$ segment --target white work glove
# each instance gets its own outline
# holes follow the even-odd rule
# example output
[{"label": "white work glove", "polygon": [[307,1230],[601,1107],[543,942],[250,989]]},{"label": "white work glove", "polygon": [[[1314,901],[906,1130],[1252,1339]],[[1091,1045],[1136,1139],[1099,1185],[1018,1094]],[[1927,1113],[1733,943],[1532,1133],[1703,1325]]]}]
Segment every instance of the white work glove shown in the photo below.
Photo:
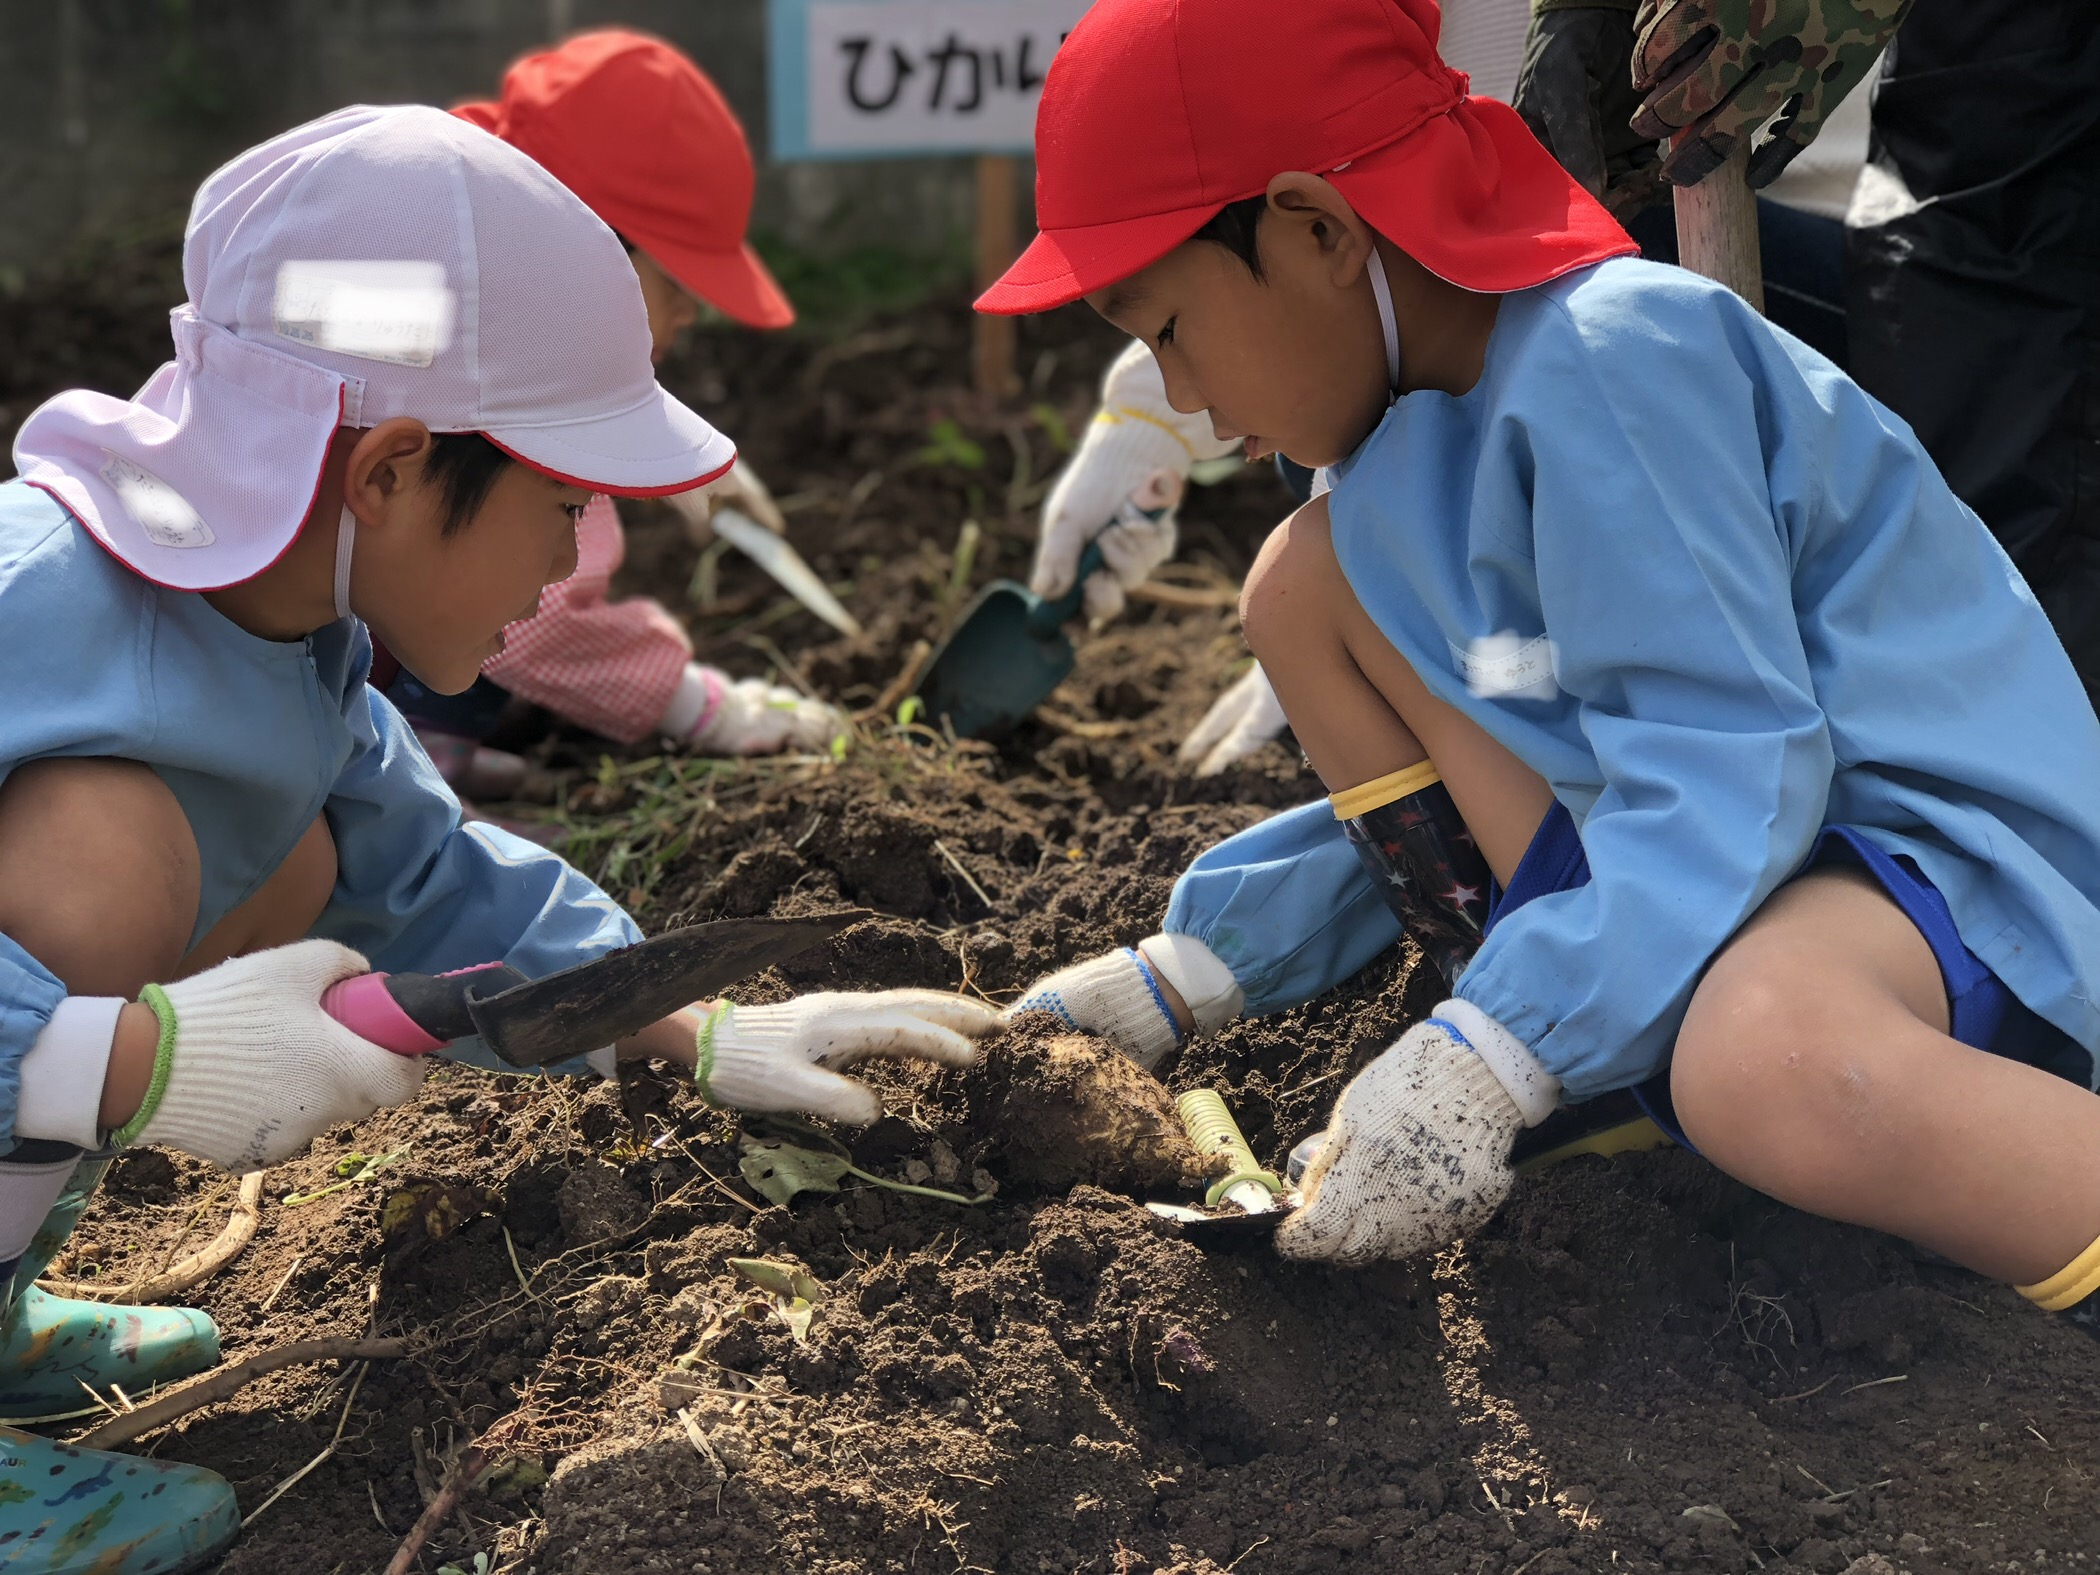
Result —
[{"label": "white work glove", "polygon": [[185,981],[147,988],[142,999],[160,1019],[161,1036],[152,1085],[138,1114],[111,1141],[121,1146],[143,1144],[177,1149],[239,1174],[291,1159],[328,1127],[365,1118],[376,1108],[398,1104],[416,1093],[424,1077],[425,1057],[398,1055],[361,1038],[322,1012],[320,998],[334,983],[370,971],[364,957],[330,940],[310,940],[230,960]]},{"label": "white work glove", "polygon": [[1217,699],[1181,745],[1177,757],[1182,766],[1194,765],[1197,777],[1215,776],[1277,736],[1288,724],[1282,705],[1258,662]]},{"label": "white work glove", "polygon": [[[1175,509],[1192,464],[1232,453],[1238,444],[1215,439],[1207,414],[1183,415],[1168,405],[1163,379],[1153,356],[1141,341],[1134,341],[1110,367],[1104,379],[1100,406],[1045,504],[1030,589],[1053,600],[1069,591],[1087,543],[1099,537],[1107,568],[1088,579],[1084,607],[1090,618],[1103,619],[1121,613],[1127,588],[1139,584],[1173,555],[1176,540]],[[1138,509],[1166,509],[1156,521],[1124,509],[1135,500]]]},{"label": "white work glove", "polygon": [[973,1066],[981,1054],[974,1042],[1000,1026],[999,1013],[980,1001],[930,990],[903,989],[870,993],[822,992],[775,1005],[739,1007],[721,1002],[704,1019],[696,1037],[695,1085],[710,1103],[755,1112],[803,1112],[846,1125],[869,1125],[883,1113],[880,1098],[864,1084],[839,1075],[837,1070],[871,1057],[927,1059],[951,1067]]},{"label": "white work glove", "polygon": [[1280,1226],[1275,1243],[1284,1257],[1350,1265],[1429,1252],[1484,1224],[1504,1201],[1514,1180],[1509,1155],[1516,1131],[1544,1119],[1558,1103],[1559,1083],[1519,1040],[1469,1002],[1448,1001],[1405,1035],[1348,1084],[1336,1106],[1324,1143],[1301,1181],[1303,1204]]},{"label": "white work glove", "polygon": [[780,535],[786,535],[787,523],[769,489],[747,462],[739,455],[728,472],[705,486],[669,496],[668,500],[684,520],[688,539],[693,545],[705,547],[715,539],[710,522],[716,508],[732,507]]},{"label": "white work glove", "polygon": [[822,752],[848,728],[844,713],[786,687],[757,679],[733,680],[717,669],[698,663],[688,663],[659,727],[668,739],[702,754],[720,756],[752,756],[790,751],[800,753]]},{"label": "white work glove", "polygon": [[1181,1030],[1159,986],[1162,979],[1183,998],[1199,1034],[1209,1033],[1241,1013],[1245,999],[1228,965],[1192,936],[1160,934],[1148,938],[1136,948],[1124,948],[1073,964],[1038,981],[1005,1012],[1008,1018],[1030,1011],[1049,1011],[1073,1029],[1110,1040],[1141,1068],[1150,1072],[1182,1040]]}]

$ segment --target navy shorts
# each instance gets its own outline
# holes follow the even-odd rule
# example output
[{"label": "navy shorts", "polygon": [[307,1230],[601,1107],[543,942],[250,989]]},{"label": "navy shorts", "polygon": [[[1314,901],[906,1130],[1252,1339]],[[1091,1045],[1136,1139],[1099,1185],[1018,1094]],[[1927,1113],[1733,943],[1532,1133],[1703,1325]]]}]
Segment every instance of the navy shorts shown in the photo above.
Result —
[{"label": "navy shorts", "polygon": [[[1851,866],[1871,875],[1924,936],[1940,968],[1948,998],[1951,1036],[1963,1044],[2037,1067],[2086,1088],[2092,1087],[2093,1057],[2079,1042],[2029,1009],[1961,940],[1944,897],[1908,857],[1891,855],[1850,826],[1828,826],[1821,832],[1803,869]],[[1492,887],[1486,929],[1490,934],[1502,916],[1536,897],[1587,885],[1592,877],[1576,826],[1566,809],[1556,802],[1546,815],[1506,889]],[[1632,1090],[1642,1109],[1679,1143],[1686,1144],[1669,1099],[1667,1069]]]}]

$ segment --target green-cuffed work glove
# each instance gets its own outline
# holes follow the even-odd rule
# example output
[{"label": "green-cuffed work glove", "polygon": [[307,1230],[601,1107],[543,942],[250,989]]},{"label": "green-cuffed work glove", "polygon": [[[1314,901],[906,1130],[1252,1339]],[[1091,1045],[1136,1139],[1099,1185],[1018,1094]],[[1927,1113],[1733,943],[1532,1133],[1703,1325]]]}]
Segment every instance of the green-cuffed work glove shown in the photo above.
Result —
[{"label": "green-cuffed work glove", "polygon": [[1689,129],[1663,162],[1663,175],[1679,186],[1695,185],[1770,121],[1764,140],[1752,145],[1748,184],[1760,188],[1770,183],[1816,135],[1835,106],[1866,76],[1911,7],[1912,0],[1640,0],[1632,82],[1643,98],[1632,127],[1645,137],[1672,138]]},{"label": "green-cuffed work glove", "polygon": [[1659,140],[1634,131],[1630,123],[1641,102],[1632,80],[1636,0],[1540,0],[1533,10],[1514,106],[1534,134],[1579,184],[1603,201],[1616,218],[1625,221],[1661,196]]}]

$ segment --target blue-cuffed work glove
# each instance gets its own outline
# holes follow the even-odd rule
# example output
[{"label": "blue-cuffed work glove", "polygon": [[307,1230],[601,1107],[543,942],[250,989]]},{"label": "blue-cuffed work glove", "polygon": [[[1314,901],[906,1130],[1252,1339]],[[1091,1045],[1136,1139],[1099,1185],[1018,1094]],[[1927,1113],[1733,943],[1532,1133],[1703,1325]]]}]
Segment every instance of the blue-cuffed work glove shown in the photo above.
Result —
[{"label": "blue-cuffed work glove", "polygon": [[1208,1033],[1240,1014],[1245,999],[1229,968],[1201,942],[1188,935],[1160,933],[1133,947],[1125,947],[1069,966],[1040,980],[1006,1010],[1009,1017],[1032,1011],[1048,1011],[1074,1029],[1108,1039],[1145,1070],[1152,1071],[1184,1035],[1161,982],[1171,987],[1188,1009],[1196,1034]]}]

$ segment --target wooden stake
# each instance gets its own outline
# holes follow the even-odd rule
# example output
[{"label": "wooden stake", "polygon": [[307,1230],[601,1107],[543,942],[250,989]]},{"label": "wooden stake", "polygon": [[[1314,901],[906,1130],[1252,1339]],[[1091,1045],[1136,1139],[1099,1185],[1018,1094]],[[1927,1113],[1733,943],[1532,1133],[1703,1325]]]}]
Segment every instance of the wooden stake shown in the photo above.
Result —
[{"label": "wooden stake", "polygon": [[[1019,254],[1017,231],[1018,159],[1005,155],[979,155],[976,161],[976,228],[975,265],[978,290],[989,287]],[[973,338],[973,356],[976,390],[988,399],[1003,399],[1018,391],[1016,370],[1016,325],[1013,317],[975,314]]]},{"label": "wooden stake", "polygon": [[1764,302],[1755,195],[1746,180],[1749,143],[1746,137],[1727,161],[1697,185],[1675,189],[1674,202],[1680,265],[1729,286],[1762,313]]}]

